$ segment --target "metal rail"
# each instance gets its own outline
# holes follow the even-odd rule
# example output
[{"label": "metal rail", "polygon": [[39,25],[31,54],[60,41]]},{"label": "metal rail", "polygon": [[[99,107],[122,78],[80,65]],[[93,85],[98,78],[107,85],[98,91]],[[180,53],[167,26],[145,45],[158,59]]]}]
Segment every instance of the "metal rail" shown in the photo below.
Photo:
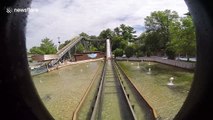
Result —
[{"label": "metal rail", "polygon": [[[109,60],[105,65],[102,75],[102,78],[99,86],[99,90],[97,95],[95,104],[94,108],[92,112],[91,120],[102,119],[102,112],[106,109],[104,105],[106,101],[110,101],[111,100],[106,97],[108,95],[118,96],[117,99],[118,103],[121,103],[119,104],[117,104],[113,107],[117,106],[117,110],[118,109],[122,112],[120,112],[121,115],[119,116],[127,116],[129,117],[125,119],[132,119],[136,120],[137,119],[135,115],[134,111],[126,93],[125,90],[124,85],[123,87],[119,80],[117,74],[115,70],[114,64],[110,63],[113,62]],[[107,87],[112,87],[116,88],[114,90],[116,91],[107,91]],[[105,85],[108,83],[116,83],[109,86]],[[111,75],[107,78],[106,74]],[[112,112],[109,114],[113,114],[113,110]],[[125,115],[124,112],[121,111],[125,111]],[[126,109],[123,109],[124,107]],[[118,118],[113,118],[116,119]],[[122,105],[120,104],[122,103]],[[119,106],[120,108],[118,108]],[[121,108],[122,106],[123,108]],[[108,80],[109,79],[111,80]]]},{"label": "metal rail", "polygon": [[104,40],[94,39],[90,39],[85,37],[79,36],[74,38],[70,41],[70,42],[56,53],[58,55],[58,59],[53,61],[52,63],[53,65],[57,63],[69,50],[82,40],[91,41],[98,42],[96,41],[103,42],[104,42]]},{"label": "metal rail", "polygon": [[56,53],[58,55],[58,59],[54,60],[52,63],[53,65],[57,63],[68,51],[80,41],[84,38],[82,37],[77,37],[75,38],[68,44]]}]

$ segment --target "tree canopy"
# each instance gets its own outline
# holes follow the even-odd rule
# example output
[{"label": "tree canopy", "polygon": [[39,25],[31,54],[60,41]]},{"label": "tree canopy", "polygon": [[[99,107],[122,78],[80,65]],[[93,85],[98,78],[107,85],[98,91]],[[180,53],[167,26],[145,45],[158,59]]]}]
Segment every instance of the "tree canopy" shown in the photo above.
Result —
[{"label": "tree canopy", "polygon": [[64,43],[60,44],[58,49],[60,50],[61,49],[71,42],[71,40],[66,40]]},{"label": "tree canopy", "polygon": [[[99,39],[103,41],[87,41],[83,44],[78,44],[76,52],[93,51],[105,51],[105,39],[111,39],[111,45],[112,51],[116,58],[118,56],[123,56],[124,53],[128,57],[134,56],[138,57],[142,56],[159,55],[167,55],[169,59],[174,59],[178,55],[195,56],[196,51],[196,47],[195,28],[191,16],[180,17],[176,11],[166,10],[163,11],[154,11],[148,16],[144,19],[145,23],[145,30],[138,38],[135,34],[136,32],[133,27],[128,25],[122,24],[117,27],[113,29],[108,28],[100,32],[98,36],[94,35],[89,35],[83,32],[79,34],[79,35],[89,39],[93,39],[95,40]],[[30,53],[37,54],[52,54],[56,53],[56,46],[51,42],[53,41],[45,37],[39,47],[34,47],[30,49]],[[59,46],[59,49],[63,48],[66,45],[71,41],[69,39]]]},{"label": "tree canopy", "polygon": [[30,53],[33,54],[43,54],[41,55],[48,54],[55,54],[57,51],[56,45],[54,45],[54,43],[49,38],[45,38],[41,40],[41,43],[39,47],[37,47],[35,46],[30,49]]},{"label": "tree canopy", "polygon": [[144,46],[144,51],[147,53],[154,55],[159,55],[167,54],[168,58],[174,59],[177,54],[195,56],[196,49],[195,32],[194,24],[193,24],[191,16],[181,17],[180,18],[176,11],[166,10],[164,11],[155,11],[145,18],[145,26],[146,30],[139,38],[142,43]]}]

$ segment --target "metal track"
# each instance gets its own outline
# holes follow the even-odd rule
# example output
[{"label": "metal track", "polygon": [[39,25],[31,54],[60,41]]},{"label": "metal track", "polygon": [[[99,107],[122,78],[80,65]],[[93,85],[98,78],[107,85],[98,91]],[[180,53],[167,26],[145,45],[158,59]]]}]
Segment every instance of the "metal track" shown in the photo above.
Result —
[{"label": "metal track", "polygon": [[91,120],[96,120],[94,119],[103,120],[136,120],[136,118],[134,112],[125,92],[124,88],[121,84],[116,73],[114,66],[111,60],[108,60],[106,63],[103,74],[102,75],[102,79],[99,88],[98,94],[97,96],[95,105],[92,113]]}]

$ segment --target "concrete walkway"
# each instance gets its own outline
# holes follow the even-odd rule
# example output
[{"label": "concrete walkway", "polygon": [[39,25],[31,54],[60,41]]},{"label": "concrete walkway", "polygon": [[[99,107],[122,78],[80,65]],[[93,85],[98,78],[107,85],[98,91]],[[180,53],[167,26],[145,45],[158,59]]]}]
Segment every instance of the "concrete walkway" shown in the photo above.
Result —
[{"label": "concrete walkway", "polygon": [[[128,58],[128,60],[133,61],[150,61],[157,62],[165,64],[174,66],[182,68],[191,70],[195,69],[195,63],[188,62],[182,61],[173,60],[167,59],[163,59],[162,57],[152,56],[150,57],[140,57],[138,58],[134,57]],[[116,57],[116,60],[127,60],[127,58],[120,57]]]}]

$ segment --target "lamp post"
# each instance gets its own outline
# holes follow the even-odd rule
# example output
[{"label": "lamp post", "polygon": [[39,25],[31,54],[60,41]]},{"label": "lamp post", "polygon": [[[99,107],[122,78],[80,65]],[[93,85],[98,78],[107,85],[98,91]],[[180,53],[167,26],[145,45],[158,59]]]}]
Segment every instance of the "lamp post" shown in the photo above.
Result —
[{"label": "lamp post", "polygon": [[61,41],[60,43],[60,37],[58,37],[58,45],[59,43],[58,50],[59,50],[60,45]]}]

